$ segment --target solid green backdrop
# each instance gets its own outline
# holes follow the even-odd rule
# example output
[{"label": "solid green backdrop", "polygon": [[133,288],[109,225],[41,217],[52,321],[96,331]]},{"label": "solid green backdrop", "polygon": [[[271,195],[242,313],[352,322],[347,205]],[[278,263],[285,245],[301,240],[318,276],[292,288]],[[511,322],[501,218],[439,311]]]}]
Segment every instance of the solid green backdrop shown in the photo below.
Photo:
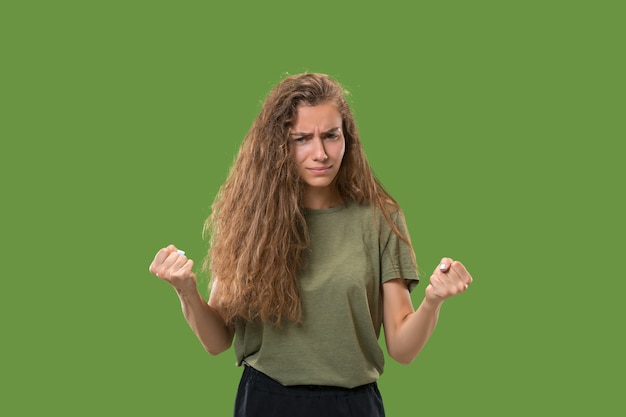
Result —
[{"label": "solid green backdrop", "polygon": [[[69,416],[132,415],[230,415],[240,374],[232,350],[214,358],[206,354],[184,322],[175,292],[147,271],[157,249],[174,242],[200,265],[208,247],[201,230],[212,201],[267,92],[285,75],[309,70],[333,75],[348,89],[364,146],[375,172],[404,209],[423,279],[412,296],[417,307],[431,271],[444,255],[463,261],[476,279],[468,293],[445,302],[438,327],[422,354],[408,367],[389,360],[380,384],[389,416],[511,415],[606,415],[619,407],[624,368],[620,299],[624,285],[619,273],[624,226],[623,179],[624,102],[623,9],[616,1],[437,2],[236,2],[232,3],[143,1],[3,3],[0,7],[2,179],[3,188],[2,245],[2,415],[19,416],[54,414]],[[207,276],[201,276],[200,287],[206,297]]]}]

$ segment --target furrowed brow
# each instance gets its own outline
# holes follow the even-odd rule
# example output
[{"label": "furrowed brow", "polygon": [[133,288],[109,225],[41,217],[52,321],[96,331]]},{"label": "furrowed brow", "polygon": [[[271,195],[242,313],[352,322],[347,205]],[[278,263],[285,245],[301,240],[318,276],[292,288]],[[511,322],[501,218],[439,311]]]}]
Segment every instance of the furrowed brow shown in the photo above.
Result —
[{"label": "furrowed brow", "polygon": [[[313,135],[313,133],[307,132],[290,132],[291,137],[292,136],[303,137],[308,137]],[[322,134],[326,134],[333,133],[338,131],[342,128],[338,127],[334,127],[324,132],[322,132]]]}]

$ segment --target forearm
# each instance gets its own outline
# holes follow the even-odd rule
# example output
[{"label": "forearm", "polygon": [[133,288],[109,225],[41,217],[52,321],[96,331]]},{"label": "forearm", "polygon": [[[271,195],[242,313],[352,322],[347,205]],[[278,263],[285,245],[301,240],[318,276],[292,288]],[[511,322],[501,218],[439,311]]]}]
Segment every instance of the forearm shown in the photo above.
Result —
[{"label": "forearm", "polygon": [[435,329],[437,323],[442,301],[437,302],[428,300],[425,298],[416,311],[407,315],[402,321],[394,333],[394,339],[388,343],[389,354],[400,363],[407,364],[414,360],[425,345]]},{"label": "forearm", "polygon": [[233,331],[228,327],[225,324],[219,313],[204,300],[197,290],[185,291],[176,290],[180,300],[182,309],[185,319],[204,347],[211,355],[216,355],[228,349],[231,345],[233,338]]}]

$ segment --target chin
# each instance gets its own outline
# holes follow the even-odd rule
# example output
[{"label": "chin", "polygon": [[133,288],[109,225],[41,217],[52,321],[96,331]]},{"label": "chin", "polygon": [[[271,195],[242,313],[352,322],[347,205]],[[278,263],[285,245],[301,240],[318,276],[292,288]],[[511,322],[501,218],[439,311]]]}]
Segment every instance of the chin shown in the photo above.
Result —
[{"label": "chin", "polygon": [[315,179],[317,180],[305,181],[305,183],[308,187],[320,189],[327,188],[331,187],[334,184],[332,180],[322,179]]}]

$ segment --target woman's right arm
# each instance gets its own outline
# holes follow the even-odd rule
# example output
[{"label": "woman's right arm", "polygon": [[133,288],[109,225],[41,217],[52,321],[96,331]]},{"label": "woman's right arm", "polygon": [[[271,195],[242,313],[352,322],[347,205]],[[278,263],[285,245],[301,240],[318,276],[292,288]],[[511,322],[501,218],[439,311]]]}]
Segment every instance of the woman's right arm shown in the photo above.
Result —
[{"label": "woman's right arm", "polygon": [[158,252],[149,268],[150,272],[169,283],[176,291],[181,302],[182,311],[189,325],[207,351],[212,355],[216,355],[230,348],[234,335],[234,329],[226,325],[219,313],[211,304],[218,289],[214,282],[211,294],[211,298],[208,303],[203,299],[197,289],[195,275],[192,271],[193,261],[180,253],[175,246],[170,245]]}]

